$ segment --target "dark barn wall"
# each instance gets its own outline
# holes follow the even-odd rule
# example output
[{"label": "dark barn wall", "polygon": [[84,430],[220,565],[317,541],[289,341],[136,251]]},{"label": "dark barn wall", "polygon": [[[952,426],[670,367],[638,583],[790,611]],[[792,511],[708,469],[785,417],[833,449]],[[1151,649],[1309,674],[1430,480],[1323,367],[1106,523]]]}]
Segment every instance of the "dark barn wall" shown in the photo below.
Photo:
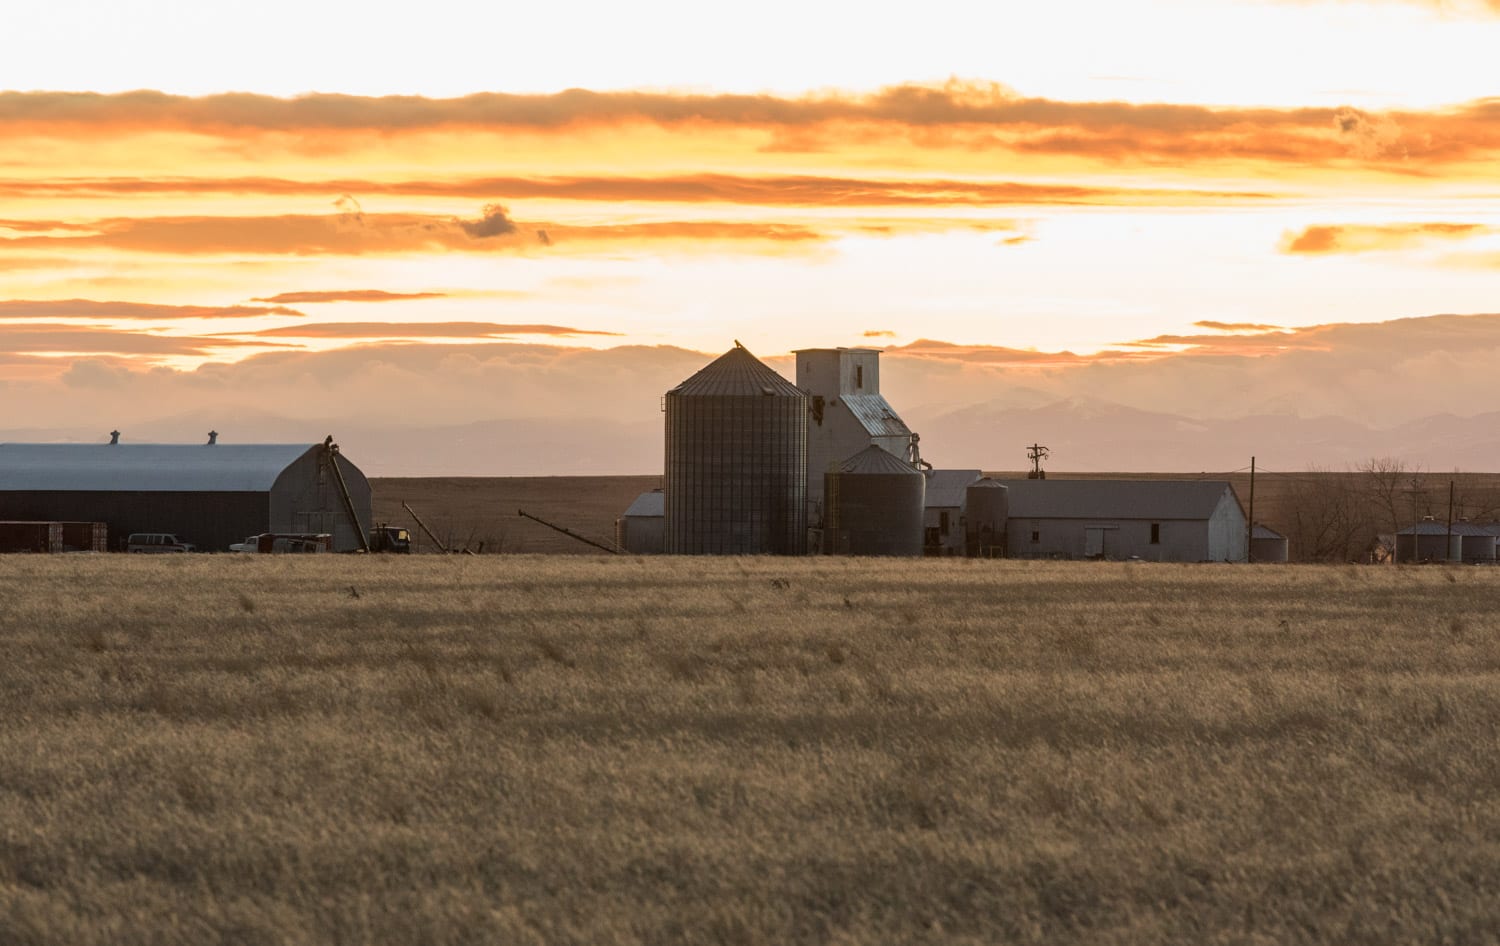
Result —
[{"label": "dark barn wall", "polygon": [[201,551],[226,551],[229,544],[242,541],[246,536],[270,530],[270,498],[267,492],[86,491],[0,491],[0,519],[15,519],[107,522],[110,550],[121,550],[125,539],[131,532],[168,532],[196,545]]}]

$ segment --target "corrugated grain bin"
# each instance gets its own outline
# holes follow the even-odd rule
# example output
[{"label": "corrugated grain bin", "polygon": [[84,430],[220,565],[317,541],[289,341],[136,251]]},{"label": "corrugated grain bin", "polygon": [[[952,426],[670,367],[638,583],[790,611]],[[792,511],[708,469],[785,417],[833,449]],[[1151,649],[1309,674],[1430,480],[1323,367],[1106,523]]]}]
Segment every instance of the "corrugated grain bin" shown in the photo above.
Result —
[{"label": "corrugated grain bin", "polygon": [[1250,543],[1251,561],[1265,563],[1285,563],[1289,561],[1289,542],[1288,538],[1261,524],[1256,524],[1253,528]]},{"label": "corrugated grain bin", "polygon": [[666,443],[664,547],[667,554],[805,554],[807,539],[806,481],[807,421],[806,395],[739,344],[665,395]]},{"label": "corrugated grain bin", "polygon": [[62,524],[58,522],[36,521],[0,521],[0,552],[61,553],[63,549]]},{"label": "corrugated grain bin", "polygon": [[966,553],[968,557],[1004,557],[1009,513],[1009,489],[991,478],[982,478],[966,488],[965,507]]},{"label": "corrugated grain bin", "polygon": [[1454,523],[1454,528],[1459,544],[1459,560],[1468,563],[1494,563],[1496,559],[1496,540],[1494,534],[1484,527],[1468,522]]},{"label": "corrugated grain bin", "polygon": [[926,478],[919,470],[879,446],[871,445],[841,464],[839,471],[826,474],[825,495],[830,514],[827,529],[832,535],[832,550],[853,555],[918,556],[922,555]]}]

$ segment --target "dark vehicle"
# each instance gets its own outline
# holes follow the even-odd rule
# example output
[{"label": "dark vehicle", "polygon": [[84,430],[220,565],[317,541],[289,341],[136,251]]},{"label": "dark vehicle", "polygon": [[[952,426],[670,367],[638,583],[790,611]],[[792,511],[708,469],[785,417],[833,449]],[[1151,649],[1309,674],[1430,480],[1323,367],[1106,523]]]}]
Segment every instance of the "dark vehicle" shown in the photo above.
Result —
[{"label": "dark vehicle", "polygon": [[371,530],[369,534],[369,552],[376,552],[404,554],[410,554],[411,550],[410,534],[407,529],[388,525],[380,525]]}]

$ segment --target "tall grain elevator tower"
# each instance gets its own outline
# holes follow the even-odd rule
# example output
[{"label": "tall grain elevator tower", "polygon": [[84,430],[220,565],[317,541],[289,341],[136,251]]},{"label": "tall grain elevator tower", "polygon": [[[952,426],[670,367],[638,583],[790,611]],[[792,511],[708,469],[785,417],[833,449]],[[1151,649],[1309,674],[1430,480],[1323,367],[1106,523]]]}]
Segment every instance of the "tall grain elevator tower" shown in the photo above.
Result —
[{"label": "tall grain elevator tower", "polygon": [[807,534],[806,508],[808,407],[804,393],[736,342],[736,346],[664,395],[666,448],[664,490],[664,551],[669,554],[805,554]]},{"label": "tall grain elevator tower", "polygon": [[843,463],[873,444],[898,458],[907,458],[915,435],[879,392],[879,350],[855,348],[796,350],[796,386],[806,395],[808,404],[807,451],[807,517],[810,528],[823,529],[825,522],[825,473],[838,472]]}]

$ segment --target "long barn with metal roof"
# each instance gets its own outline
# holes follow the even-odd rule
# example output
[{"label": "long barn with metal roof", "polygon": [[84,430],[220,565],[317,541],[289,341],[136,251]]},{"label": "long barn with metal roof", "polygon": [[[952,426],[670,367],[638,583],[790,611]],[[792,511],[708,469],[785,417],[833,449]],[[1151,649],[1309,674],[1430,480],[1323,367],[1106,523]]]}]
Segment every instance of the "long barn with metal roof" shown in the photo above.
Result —
[{"label": "long barn with metal roof", "polygon": [[[0,443],[0,520],[94,521],[108,523],[111,548],[119,548],[125,537],[136,532],[169,532],[205,551],[223,551],[246,536],[265,532],[333,534],[335,550],[346,551],[360,547],[359,534],[370,527],[371,493],[366,475],[328,444],[221,444],[213,437],[205,444],[40,444]],[[351,521],[332,470],[335,462],[345,482],[358,524]]]},{"label": "long barn with metal roof", "polygon": [[1186,562],[1246,560],[1248,523],[1232,485],[1228,481],[1000,479],[1009,492],[1008,546],[1011,557],[1099,558]]}]

